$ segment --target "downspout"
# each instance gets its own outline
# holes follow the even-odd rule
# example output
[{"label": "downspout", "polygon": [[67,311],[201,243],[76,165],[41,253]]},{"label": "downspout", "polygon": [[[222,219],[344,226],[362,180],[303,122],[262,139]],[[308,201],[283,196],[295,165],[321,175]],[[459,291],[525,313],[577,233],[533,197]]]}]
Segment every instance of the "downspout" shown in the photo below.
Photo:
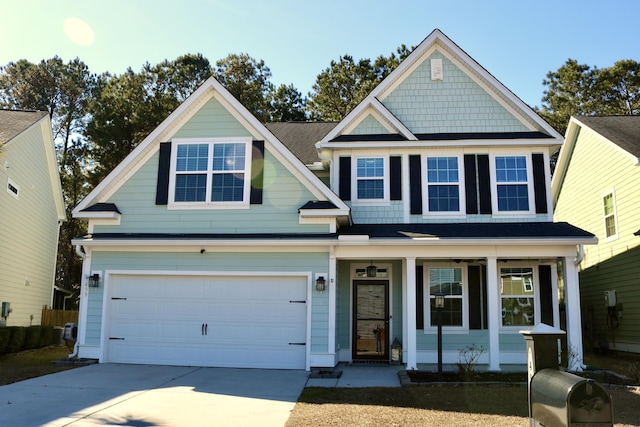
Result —
[{"label": "downspout", "polygon": [[[81,245],[76,245],[75,248],[76,254],[84,261],[86,257]],[[77,357],[79,349],[79,341],[77,338],[74,347],[73,353],[68,355],[69,359]]]},{"label": "downspout", "polygon": [[574,261],[575,266],[577,267],[582,261],[584,257],[584,248],[583,244],[579,244],[578,247],[578,253],[575,260]]}]

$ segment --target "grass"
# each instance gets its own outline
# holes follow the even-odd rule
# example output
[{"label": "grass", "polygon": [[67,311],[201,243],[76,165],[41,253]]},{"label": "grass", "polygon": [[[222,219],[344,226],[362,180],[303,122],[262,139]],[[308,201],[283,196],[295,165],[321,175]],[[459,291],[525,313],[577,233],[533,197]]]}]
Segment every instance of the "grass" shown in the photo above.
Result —
[{"label": "grass", "polygon": [[0,386],[65,370],[73,368],[73,366],[53,366],[52,362],[66,358],[71,353],[67,347],[48,346],[40,349],[30,350],[0,356]]}]

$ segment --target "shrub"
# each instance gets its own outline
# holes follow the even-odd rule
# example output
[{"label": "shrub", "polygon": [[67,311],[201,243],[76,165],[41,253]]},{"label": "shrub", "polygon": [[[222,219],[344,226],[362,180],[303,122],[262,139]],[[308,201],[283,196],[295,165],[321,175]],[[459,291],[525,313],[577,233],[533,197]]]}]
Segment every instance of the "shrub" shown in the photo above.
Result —
[{"label": "shrub", "polygon": [[25,340],[25,329],[27,328],[14,326],[15,327],[9,327],[11,333],[6,351],[8,353],[14,353],[20,351],[23,347]]},{"label": "shrub", "polygon": [[9,329],[5,327],[1,327],[0,330],[0,355],[5,354],[5,353],[7,349],[11,333],[10,329]]},{"label": "shrub", "polygon": [[468,381],[472,379],[475,373],[475,365],[480,357],[485,351],[483,346],[478,346],[475,344],[471,344],[462,349],[459,350],[459,360],[457,364],[458,366],[459,375],[463,381]]},{"label": "shrub", "polygon": [[35,349],[40,346],[41,326],[37,325],[29,326],[29,327],[25,328],[25,341],[22,349]]},{"label": "shrub", "polygon": [[48,346],[52,344],[53,336],[53,327],[51,326],[41,326],[41,331],[39,347],[44,347]]}]

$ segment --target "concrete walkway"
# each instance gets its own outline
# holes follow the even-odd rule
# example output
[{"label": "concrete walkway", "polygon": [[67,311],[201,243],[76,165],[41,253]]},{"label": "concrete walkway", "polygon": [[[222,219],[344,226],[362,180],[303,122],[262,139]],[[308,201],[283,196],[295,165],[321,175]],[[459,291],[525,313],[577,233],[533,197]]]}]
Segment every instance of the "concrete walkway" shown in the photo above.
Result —
[{"label": "concrete walkway", "polygon": [[348,388],[375,387],[401,387],[399,372],[405,370],[404,366],[375,365],[371,366],[367,365],[357,365],[339,364],[334,370],[343,373],[337,378],[316,378],[310,377],[307,383],[307,387],[325,387]]}]

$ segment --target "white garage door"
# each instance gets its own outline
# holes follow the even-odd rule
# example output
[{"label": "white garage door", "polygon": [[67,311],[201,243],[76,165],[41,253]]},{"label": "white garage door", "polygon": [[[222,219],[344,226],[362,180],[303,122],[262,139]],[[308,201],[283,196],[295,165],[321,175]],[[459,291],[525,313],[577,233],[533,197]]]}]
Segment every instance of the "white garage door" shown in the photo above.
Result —
[{"label": "white garage door", "polygon": [[111,276],[107,303],[109,312],[107,361],[117,363],[161,364],[166,365],[304,369],[306,350],[306,279],[302,277],[174,276]]}]

